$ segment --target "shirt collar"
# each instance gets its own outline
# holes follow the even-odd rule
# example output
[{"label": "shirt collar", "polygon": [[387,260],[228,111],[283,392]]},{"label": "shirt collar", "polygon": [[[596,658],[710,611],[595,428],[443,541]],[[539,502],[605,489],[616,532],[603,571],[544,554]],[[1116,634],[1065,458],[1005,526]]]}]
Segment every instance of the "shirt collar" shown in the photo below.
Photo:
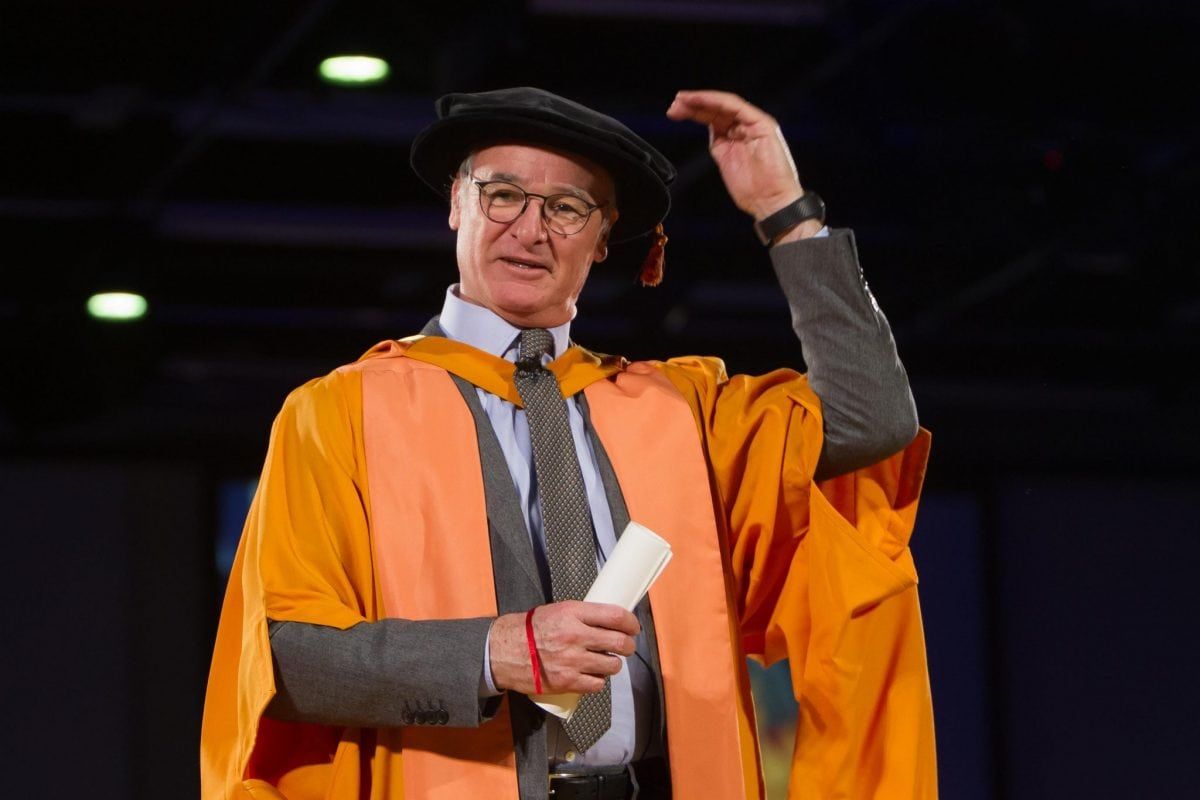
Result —
[{"label": "shirt collar", "polygon": [[[438,323],[448,338],[462,342],[483,351],[502,358],[509,354],[515,358],[515,342],[522,329],[511,324],[487,308],[466,301],[458,295],[459,284],[453,284],[448,288]],[[571,321],[548,329],[554,339],[554,352],[551,357],[559,357],[570,345],[569,336]]]}]

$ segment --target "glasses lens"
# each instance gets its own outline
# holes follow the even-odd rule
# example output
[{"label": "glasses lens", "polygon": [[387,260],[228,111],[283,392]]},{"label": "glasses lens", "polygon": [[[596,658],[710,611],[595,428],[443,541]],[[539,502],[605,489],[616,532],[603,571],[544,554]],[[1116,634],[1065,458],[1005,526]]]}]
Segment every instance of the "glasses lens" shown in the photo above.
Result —
[{"label": "glasses lens", "polygon": [[544,213],[552,229],[562,233],[575,233],[583,227],[590,213],[589,205],[585,201],[571,195],[554,195],[546,199]]},{"label": "glasses lens", "polygon": [[525,205],[525,193],[521,188],[515,185],[501,182],[491,182],[480,185],[481,201],[485,214],[495,222],[511,222],[519,216]]},{"label": "glasses lens", "polygon": [[[485,215],[494,222],[508,223],[517,219],[525,209],[529,195],[519,186],[504,182],[490,181],[477,183],[480,193],[480,202]],[[587,202],[573,195],[559,194],[544,198],[541,213],[551,230],[561,234],[576,234],[585,226],[593,209]]]}]

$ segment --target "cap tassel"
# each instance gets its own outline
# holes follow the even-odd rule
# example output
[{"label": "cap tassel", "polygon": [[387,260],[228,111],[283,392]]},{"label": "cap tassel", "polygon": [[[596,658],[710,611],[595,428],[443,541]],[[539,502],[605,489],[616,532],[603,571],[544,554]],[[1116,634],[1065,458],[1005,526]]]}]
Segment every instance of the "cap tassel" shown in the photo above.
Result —
[{"label": "cap tassel", "polygon": [[653,242],[647,255],[642,265],[639,279],[642,285],[650,287],[657,286],[662,282],[664,271],[665,255],[664,251],[668,238],[664,233],[663,225],[659,223],[653,231]]}]

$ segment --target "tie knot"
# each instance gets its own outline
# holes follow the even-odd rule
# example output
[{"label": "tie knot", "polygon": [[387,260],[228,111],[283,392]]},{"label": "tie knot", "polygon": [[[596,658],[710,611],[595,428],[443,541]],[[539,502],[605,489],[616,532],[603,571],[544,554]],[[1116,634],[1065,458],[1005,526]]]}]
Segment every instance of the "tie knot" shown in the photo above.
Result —
[{"label": "tie knot", "polygon": [[554,342],[553,337],[548,330],[536,328],[523,330],[519,336],[518,363],[529,364],[534,367],[540,367],[544,355],[552,353]]}]

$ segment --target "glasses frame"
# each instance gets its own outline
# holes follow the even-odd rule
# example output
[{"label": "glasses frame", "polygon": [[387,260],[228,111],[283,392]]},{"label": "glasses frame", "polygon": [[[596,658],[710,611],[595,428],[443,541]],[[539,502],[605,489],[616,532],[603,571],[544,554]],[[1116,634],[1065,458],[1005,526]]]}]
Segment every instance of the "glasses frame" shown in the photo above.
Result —
[{"label": "glasses frame", "polygon": [[[568,193],[558,193],[550,195],[545,195],[529,192],[517,184],[503,180],[481,180],[471,175],[471,179],[479,191],[479,203],[482,213],[490,220],[499,224],[510,224],[521,218],[527,209],[531,198],[536,198],[542,200],[540,216],[550,230],[558,235],[565,236],[575,235],[583,231],[587,226],[593,213],[597,210],[609,204],[607,203],[594,204],[576,195]],[[499,220],[492,218],[485,203],[484,187],[493,184],[501,184],[513,187],[523,194],[524,200],[518,213],[510,220]],[[559,197],[567,197],[581,202],[588,206],[588,211],[578,229],[570,232],[559,230],[555,227],[556,223],[547,216],[547,209],[550,200]]]}]

